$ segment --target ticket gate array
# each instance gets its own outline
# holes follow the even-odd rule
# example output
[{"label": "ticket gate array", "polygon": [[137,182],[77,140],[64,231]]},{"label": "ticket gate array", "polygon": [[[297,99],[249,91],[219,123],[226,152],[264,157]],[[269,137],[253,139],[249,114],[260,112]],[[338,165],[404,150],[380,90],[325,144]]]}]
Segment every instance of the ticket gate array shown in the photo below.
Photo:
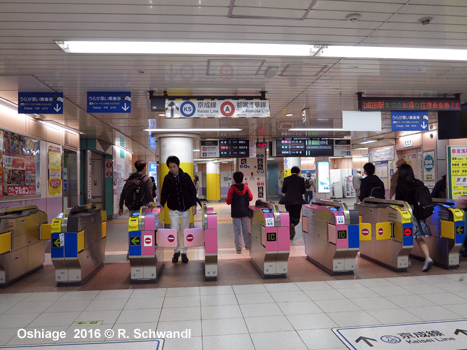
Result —
[{"label": "ticket gate array", "polygon": [[[135,213],[129,219],[129,257],[131,268],[131,280],[135,283],[141,282],[145,283],[152,282],[157,282],[164,266],[164,256],[162,248],[176,248],[178,236],[176,230],[172,229],[165,229],[163,223],[160,219],[161,207],[141,207],[140,212]],[[208,207],[204,204],[203,209],[203,227],[186,229],[184,233],[184,243],[186,248],[200,246],[204,246],[205,250],[205,279],[210,280],[217,280],[217,216],[212,207]]]},{"label": "ticket gate array", "polygon": [[[427,244],[429,249],[430,255],[435,265],[448,269],[458,268],[459,264],[459,253],[465,237],[465,215],[464,211],[455,207],[455,202],[451,200],[432,198],[435,205],[433,215],[427,221],[430,225],[433,236],[424,238],[424,240]],[[415,243],[410,255],[418,259],[426,260],[418,244]]]},{"label": "ticket gate array", "polygon": [[357,211],[348,209],[345,203],[334,201],[315,199],[312,204],[307,204],[302,206],[302,226],[306,257],[310,261],[327,272],[332,275],[343,274],[354,274],[356,257],[359,249],[359,219]]},{"label": "ticket gate array", "polygon": [[249,221],[249,232],[252,238],[250,255],[252,263],[257,269],[263,278],[286,277],[288,270],[288,259],[290,252],[290,221],[288,212],[279,212],[278,206],[271,203],[257,201],[256,205],[249,208],[253,211],[253,216]]},{"label": "ticket gate array", "polygon": [[28,206],[0,209],[0,287],[5,287],[18,280],[42,268],[45,260],[45,253],[47,241],[41,240],[42,227],[48,225],[48,216],[46,212],[39,210],[36,205]]},{"label": "ticket gate array", "polygon": [[84,283],[96,272],[102,267],[105,259],[105,249],[107,237],[107,233],[106,222],[107,216],[106,212],[100,209],[94,204],[88,204],[71,208],[67,208],[62,214],[52,220],[51,227],[51,256],[53,264],[55,268],[55,274],[57,285],[80,285]]},{"label": "ticket gate array", "polygon": [[412,215],[411,207],[404,201],[370,198],[365,198],[362,203],[355,204],[355,208],[358,212],[360,217],[360,256],[398,272],[406,272],[408,267],[409,254],[414,245]]}]

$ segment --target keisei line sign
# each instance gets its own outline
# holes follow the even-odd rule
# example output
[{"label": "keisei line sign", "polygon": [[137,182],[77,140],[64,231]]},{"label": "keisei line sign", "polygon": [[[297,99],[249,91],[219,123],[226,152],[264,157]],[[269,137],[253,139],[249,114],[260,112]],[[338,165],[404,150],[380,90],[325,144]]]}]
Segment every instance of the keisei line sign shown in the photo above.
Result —
[{"label": "keisei line sign", "polygon": [[266,118],[270,117],[269,100],[184,100],[174,100],[166,99],[166,118]]}]

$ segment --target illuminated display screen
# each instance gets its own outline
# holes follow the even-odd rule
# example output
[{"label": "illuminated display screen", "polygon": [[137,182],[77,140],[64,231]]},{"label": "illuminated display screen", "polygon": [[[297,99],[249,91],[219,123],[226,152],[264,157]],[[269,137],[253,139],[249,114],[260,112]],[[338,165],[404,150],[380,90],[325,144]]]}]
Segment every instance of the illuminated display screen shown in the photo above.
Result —
[{"label": "illuminated display screen", "polygon": [[256,147],[259,148],[266,148],[268,146],[267,142],[256,142]]},{"label": "illuminated display screen", "polygon": [[334,151],[333,148],[333,140],[327,139],[294,138],[281,138],[276,140],[276,156],[281,157],[291,157],[289,156],[298,157],[305,157],[328,156],[333,156]]},{"label": "illuminated display screen", "polygon": [[232,139],[225,139],[220,141],[220,157],[228,157],[226,158],[235,157],[249,157],[249,140]]},{"label": "illuminated display screen", "polygon": [[329,162],[319,162],[317,163],[318,173],[318,193],[330,193],[330,166]]}]

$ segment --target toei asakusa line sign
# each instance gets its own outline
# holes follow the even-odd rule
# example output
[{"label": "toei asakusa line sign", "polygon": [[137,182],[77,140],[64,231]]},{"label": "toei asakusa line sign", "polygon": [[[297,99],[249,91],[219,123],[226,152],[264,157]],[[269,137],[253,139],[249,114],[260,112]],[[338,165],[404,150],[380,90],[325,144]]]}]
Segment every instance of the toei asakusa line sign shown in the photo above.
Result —
[{"label": "toei asakusa line sign", "polygon": [[166,118],[251,118],[270,118],[270,113],[269,100],[166,100]]}]

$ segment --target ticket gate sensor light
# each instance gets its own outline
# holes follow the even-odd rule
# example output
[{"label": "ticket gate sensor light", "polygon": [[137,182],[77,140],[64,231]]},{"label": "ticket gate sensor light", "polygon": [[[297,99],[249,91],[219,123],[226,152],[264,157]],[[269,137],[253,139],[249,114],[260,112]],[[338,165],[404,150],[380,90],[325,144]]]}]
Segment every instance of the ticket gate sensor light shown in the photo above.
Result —
[{"label": "ticket gate sensor light", "polygon": [[[465,237],[465,214],[463,210],[455,207],[455,202],[451,200],[432,198],[435,205],[433,215],[426,220],[430,226],[433,236],[424,238],[428,246],[430,255],[435,265],[448,269],[456,269],[459,265],[459,256],[461,247]],[[426,260],[417,242],[409,255],[419,260]]]},{"label": "ticket gate sensor light", "polygon": [[302,226],[306,257],[310,261],[325,271],[332,275],[354,274],[356,257],[359,249],[359,225],[358,212],[347,208],[346,204],[335,201],[317,199],[311,204],[302,205]]},{"label": "ticket gate sensor light", "polygon": [[288,212],[279,212],[278,206],[271,203],[262,202],[258,200],[255,206],[249,206],[253,211],[253,217],[248,220],[249,230],[252,240],[250,250],[251,261],[263,278],[285,278],[288,271],[288,259],[290,252],[290,221]]},{"label": "ticket gate sensor light", "polygon": [[41,239],[41,232],[50,228],[48,224],[48,216],[46,212],[39,210],[36,205],[28,206],[8,208],[0,208],[0,287],[6,287],[16,281],[29,275],[42,268],[45,260],[45,254],[47,242]]},{"label": "ticket gate sensor light", "polygon": [[58,286],[71,285],[82,285],[98,271],[103,265],[105,258],[105,249],[107,237],[107,216],[106,212],[100,209],[94,204],[89,204],[66,209],[62,214],[52,220],[51,227],[51,254],[52,262],[55,268],[55,277]]},{"label": "ticket gate sensor light", "polygon": [[408,267],[408,256],[414,245],[412,215],[411,207],[405,201],[391,200],[372,198],[365,198],[362,203],[355,203],[355,209],[359,212],[360,244],[360,256],[397,272],[406,272]]}]

